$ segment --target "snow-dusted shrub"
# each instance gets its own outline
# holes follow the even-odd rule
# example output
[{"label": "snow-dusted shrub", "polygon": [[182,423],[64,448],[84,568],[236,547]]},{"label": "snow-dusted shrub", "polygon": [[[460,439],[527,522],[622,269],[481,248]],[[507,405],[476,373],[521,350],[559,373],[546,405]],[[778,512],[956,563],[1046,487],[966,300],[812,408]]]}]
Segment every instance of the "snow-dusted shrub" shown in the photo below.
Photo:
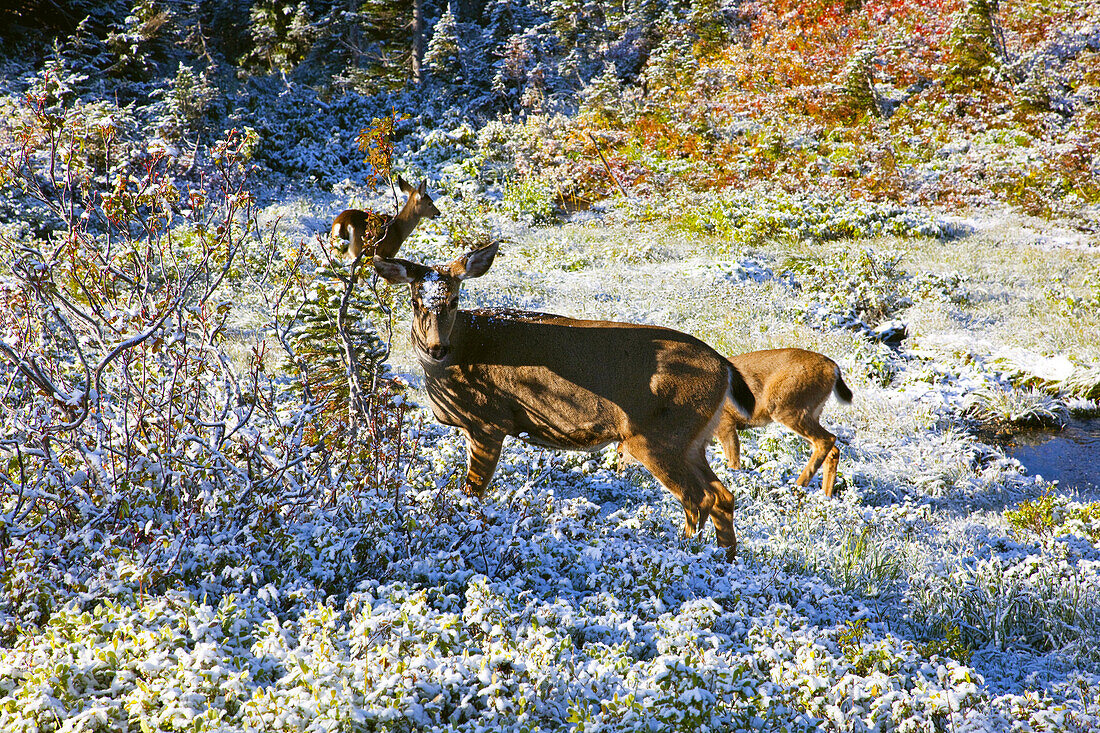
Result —
[{"label": "snow-dusted shrub", "polygon": [[[57,537],[84,527],[99,534],[92,545],[121,543],[134,547],[159,542],[169,516],[177,511],[196,514],[226,511],[238,501],[242,468],[235,460],[279,462],[269,450],[284,437],[276,426],[261,432],[249,424],[256,411],[275,408],[263,392],[268,382],[257,350],[243,365],[232,363],[219,349],[231,310],[219,287],[241,261],[241,242],[250,231],[251,196],[241,186],[242,151],[251,143],[246,135],[229,135],[217,149],[218,182],[209,190],[178,190],[158,157],[146,159],[144,175],[138,178],[113,165],[110,127],[101,128],[105,153],[100,165],[67,166],[87,133],[59,112],[38,109],[34,118],[42,127],[9,172],[24,195],[65,222],[51,241],[0,239],[4,252],[1,366],[10,387],[4,406],[3,452],[15,458],[18,467],[2,476],[4,493],[14,501],[11,522],[21,552],[33,552],[42,526]],[[83,583],[88,568],[62,569],[57,548],[32,558],[41,582],[57,590],[71,582]],[[48,604],[26,622],[40,622],[53,610]],[[11,613],[19,596],[5,594],[5,612]],[[156,582],[154,577],[140,573],[135,583]]]},{"label": "snow-dusted shrub", "polygon": [[385,101],[350,92],[328,99],[323,99],[317,90],[301,85],[285,88],[276,77],[250,79],[240,92],[232,118],[234,124],[253,128],[259,134],[253,159],[273,181],[290,180],[299,185],[304,181],[313,181],[322,186],[330,186],[350,177],[361,180],[369,177],[372,171],[360,154],[356,138],[372,119],[386,116],[392,110]]},{"label": "snow-dusted shrub", "polygon": [[531,176],[517,176],[509,180],[504,187],[503,204],[506,211],[515,219],[521,221],[526,220],[532,224],[544,224],[553,220],[555,209],[555,189],[544,180]]},{"label": "snow-dusted shrub", "polygon": [[963,406],[966,413],[977,420],[995,426],[1011,426],[1036,427],[1061,425],[1067,417],[1067,409],[1063,402],[1047,393],[1033,388],[1008,388],[992,386],[987,388],[974,390],[966,396]]},{"label": "snow-dusted shrub", "polygon": [[[580,124],[563,116],[530,115],[521,122],[511,123],[502,121],[490,122],[478,132],[478,176],[491,181],[508,182],[518,178],[524,187],[538,186],[538,201],[550,200],[560,205],[578,206],[606,198],[616,186],[608,176],[598,152]],[[612,156],[608,162],[619,181],[627,185],[644,174],[637,166],[618,156]]]},{"label": "snow-dusted shrub", "polygon": [[107,101],[87,101],[81,98],[78,90],[88,77],[71,67],[64,58],[57,58],[32,79],[22,97],[4,96],[0,102],[0,109],[3,113],[0,142],[5,158],[0,169],[0,204],[6,221],[26,223],[39,232],[48,232],[60,226],[64,206],[56,209],[30,203],[25,195],[27,187],[49,193],[58,185],[65,185],[74,205],[85,195],[79,184],[86,182],[99,187],[108,185],[107,171],[141,177],[149,161],[139,122],[132,109]]},{"label": "snow-dusted shrub", "polygon": [[776,192],[765,195],[757,192],[736,191],[727,196],[709,195],[700,203],[690,198],[674,199],[670,203],[679,204],[678,216],[685,227],[718,233],[741,243],[754,244],[767,239],[795,238],[799,240],[826,241],[887,235],[907,237],[944,237],[946,233],[943,225],[929,214],[895,204],[849,199],[828,199],[807,193],[792,194]]},{"label": "snow-dusted shrub", "polygon": [[[490,216],[492,202],[479,192],[461,192],[452,189],[445,204],[440,202],[441,212],[439,223],[446,232],[455,251],[467,252],[487,246],[495,241],[496,237]],[[452,255],[452,251],[432,253],[435,259],[443,260]]]},{"label": "snow-dusted shrub", "polygon": [[1005,510],[1005,517],[1016,534],[1021,535],[1029,533],[1041,538],[1052,534],[1055,528],[1065,522],[1067,500],[1048,492],[1036,499],[1022,502],[1014,509]]},{"label": "snow-dusted shrub", "polygon": [[914,298],[939,300],[958,305],[966,305],[972,303],[973,295],[970,290],[969,278],[956,271],[945,273],[935,273],[923,272],[912,276],[911,287]]},{"label": "snow-dusted shrub", "polygon": [[1075,535],[1083,537],[1094,543],[1100,540],[1100,502],[1085,503],[1073,502],[1066,498],[1048,491],[1036,499],[1023,501],[1014,508],[1004,510],[1005,517],[1015,533],[1023,539],[1032,536],[1041,540],[1067,535]]},{"label": "snow-dusted shrub", "polygon": [[803,256],[791,255],[784,263],[784,270],[794,276],[803,290],[811,293],[826,304],[829,310],[840,315],[848,314],[867,326],[874,326],[894,316],[911,304],[909,277],[901,266],[903,256],[898,253],[867,248],[858,250],[812,252]]},{"label": "snow-dusted shrub", "polygon": [[[293,389],[285,365],[295,361],[301,375],[310,374],[302,339],[288,336],[312,273],[278,247],[275,232],[260,234],[246,178],[255,135],[232,131],[214,146],[208,186],[178,186],[163,153],[148,154],[137,174],[131,161],[116,162],[113,129],[64,107],[32,102],[19,124],[19,145],[3,151],[3,180],[62,225],[48,241],[25,235],[1,235],[0,371],[7,386],[2,411],[0,492],[8,550],[0,609],[4,629],[45,623],[71,592],[84,593],[91,603],[188,582],[211,588],[260,585],[294,568],[295,529],[281,524],[300,504],[364,493],[386,499],[340,537],[351,549],[330,550],[337,564],[318,572],[312,552],[302,573],[322,587],[346,589],[346,575],[365,563],[363,547],[386,547],[370,529],[401,507],[392,490],[405,443],[400,437],[403,403],[346,364],[360,388],[346,397],[303,379],[301,392]],[[331,331],[355,353],[356,335],[338,323]],[[307,546],[336,544],[320,532]]]}]

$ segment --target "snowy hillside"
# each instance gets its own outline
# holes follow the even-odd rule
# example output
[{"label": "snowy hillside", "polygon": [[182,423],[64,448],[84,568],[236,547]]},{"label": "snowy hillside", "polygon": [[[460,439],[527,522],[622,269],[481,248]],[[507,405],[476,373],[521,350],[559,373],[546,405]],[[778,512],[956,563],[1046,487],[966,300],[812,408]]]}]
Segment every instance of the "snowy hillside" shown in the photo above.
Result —
[{"label": "snowy hillside", "polygon": [[[1086,458],[1070,483],[1016,459],[1017,442],[1073,427],[1100,449],[1100,107],[1100,16],[1090,2],[554,2],[415,3],[421,15],[392,3],[140,2],[73,2],[54,18],[17,3],[0,68],[0,667],[0,730],[1023,731],[1100,729],[1100,475]],[[442,216],[418,225],[398,256],[435,265],[492,242],[501,248],[491,271],[463,285],[462,307],[505,307],[666,326],[698,336],[724,354],[797,345],[835,358],[856,397],[850,407],[829,401],[822,422],[840,438],[837,496],[794,484],[810,452],[805,441],[777,425],[742,432],[742,469],[729,470],[716,443],[707,459],[736,499],[737,560],[717,547],[713,528],[686,539],[681,505],[639,464],[623,464],[613,446],[592,454],[546,450],[509,438],[485,499],[464,495],[466,439],[433,419],[410,338],[409,292],[349,267],[328,237],[334,215],[349,206],[393,214],[403,200],[389,184],[398,174],[426,186]]]}]

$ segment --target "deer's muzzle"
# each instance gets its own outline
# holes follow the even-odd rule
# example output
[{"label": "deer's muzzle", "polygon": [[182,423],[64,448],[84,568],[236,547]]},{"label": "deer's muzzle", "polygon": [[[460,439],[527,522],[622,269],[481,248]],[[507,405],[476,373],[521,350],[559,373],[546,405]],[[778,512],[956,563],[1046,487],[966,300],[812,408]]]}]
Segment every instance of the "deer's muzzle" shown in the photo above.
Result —
[{"label": "deer's muzzle", "polygon": [[449,346],[442,344],[437,344],[427,348],[426,351],[430,358],[436,361],[442,361],[448,354],[450,350]]}]

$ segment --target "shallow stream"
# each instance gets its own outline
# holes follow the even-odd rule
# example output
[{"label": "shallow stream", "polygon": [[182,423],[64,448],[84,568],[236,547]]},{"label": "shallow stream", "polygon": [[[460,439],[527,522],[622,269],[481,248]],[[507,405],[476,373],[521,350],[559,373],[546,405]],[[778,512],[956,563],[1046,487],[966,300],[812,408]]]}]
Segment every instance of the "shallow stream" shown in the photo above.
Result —
[{"label": "shallow stream", "polygon": [[1049,481],[1057,481],[1062,489],[1071,493],[1075,491],[1081,494],[1083,498],[1100,498],[1100,417],[1084,419],[1072,419],[1059,431],[1031,431],[1016,433],[1006,446],[1007,452],[1022,463],[1030,474],[1041,476]]}]

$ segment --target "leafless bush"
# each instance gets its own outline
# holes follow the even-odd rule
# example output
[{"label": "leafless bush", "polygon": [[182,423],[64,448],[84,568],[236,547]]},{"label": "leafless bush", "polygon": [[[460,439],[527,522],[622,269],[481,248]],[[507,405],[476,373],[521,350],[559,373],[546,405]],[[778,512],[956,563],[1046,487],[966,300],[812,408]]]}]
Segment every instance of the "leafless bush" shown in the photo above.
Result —
[{"label": "leafless bush", "polygon": [[[137,584],[144,588],[168,581],[180,562],[216,573],[222,560],[201,557],[197,537],[267,536],[291,514],[321,505],[383,503],[390,512],[370,511],[382,533],[386,517],[400,512],[403,411],[395,384],[379,378],[376,361],[361,365],[355,357],[355,336],[344,307],[329,334],[347,357],[340,364],[342,383],[359,385],[350,397],[336,389],[319,395],[320,382],[300,378],[312,371],[308,355],[291,336],[308,304],[317,264],[306,247],[281,247],[276,230],[260,231],[247,181],[254,134],[232,130],[213,148],[210,167],[195,184],[176,184],[172,159],[157,151],[118,158],[121,143],[107,113],[94,125],[62,103],[33,95],[3,131],[0,185],[57,224],[52,233],[36,236],[25,227],[0,230],[0,460],[0,571],[4,584],[0,616],[34,622],[49,616],[55,587],[84,584],[97,573],[95,555],[110,547],[133,556]],[[357,283],[354,276],[335,281],[341,303],[349,303]]]}]

